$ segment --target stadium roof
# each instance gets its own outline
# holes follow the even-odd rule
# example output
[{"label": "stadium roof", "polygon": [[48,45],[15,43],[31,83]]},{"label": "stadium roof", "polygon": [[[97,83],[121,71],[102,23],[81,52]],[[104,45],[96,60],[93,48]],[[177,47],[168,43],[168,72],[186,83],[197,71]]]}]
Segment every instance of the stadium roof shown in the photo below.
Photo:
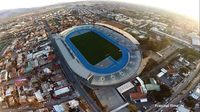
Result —
[{"label": "stadium roof", "polygon": [[192,45],[195,45],[200,46],[200,37],[192,37]]},{"label": "stadium roof", "polygon": [[[74,72],[79,76],[84,79],[83,81],[88,83],[92,85],[99,86],[114,85],[130,79],[130,77],[135,77],[141,62],[141,53],[139,48],[138,45],[139,44],[137,40],[129,34],[119,29],[109,25],[98,23],[93,25],[88,25],[74,26],[54,36],[55,42],[65,61],[68,66],[69,64],[70,69]],[[115,41],[121,46],[125,47],[128,51],[128,60],[126,63],[126,65],[121,68],[117,71],[110,73],[104,74],[106,73],[98,73],[92,70],[91,70],[87,68],[89,67],[85,66],[85,62],[82,62],[79,57],[78,58],[75,52],[77,51],[72,50],[70,46],[65,41],[65,40],[71,32],[73,32],[77,30],[78,29],[86,29],[91,29],[95,28],[102,32],[106,33],[107,36],[108,34],[110,39],[111,38]],[[99,65],[103,64],[108,63],[108,61],[104,61]],[[74,35],[79,35],[79,33],[78,33]]]},{"label": "stadium roof", "polygon": [[117,88],[118,92],[122,94],[123,93],[133,88],[134,86],[130,81],[126,83]]}]

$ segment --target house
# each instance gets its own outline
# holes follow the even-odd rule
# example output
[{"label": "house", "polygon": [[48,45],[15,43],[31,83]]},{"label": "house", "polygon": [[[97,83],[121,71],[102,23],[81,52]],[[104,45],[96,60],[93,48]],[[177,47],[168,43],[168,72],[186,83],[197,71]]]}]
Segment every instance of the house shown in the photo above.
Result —
[{"label": "house", "polygon": [[190,110],[186,108],[182,105],[179,105],[176,110],[178,111],[176,112],[190,112]]},{"label": "house", "polygon": [[8,74],[7,70],[2,70],[0,73],[0,83],[1,83],[8,80]]},{"label": "house", "polygon": [[159,78],[161,77],[166,73],[161,72],[157,74],[158,79]]},{"label": "house", "polygon": [[146,94],[142,94],[138,92],[136,93],[130,93],[130,97],[132,101],[136,101],[139,100],[139,101],[143,99],[146,99]]},{"label": "house", "polygon": [[65,87],[58,89],[54,91],[55,96],[57,96],[70,92],[70,91],[69,87]]},{"label": "house", "polygon": [[200,83],[199,83],[194,90],[193,93],[190,94],[190,96],[192,96],[195,100],[196,98],[196,100],[200,98]]},{"label": "house", "polygon": [[160,85],[154,84],[147,84],[145,85],[147,90],[150,91],[154,90],[159,91],[160,91]]},{"label": "house", "polygon": [[54,112],[68,112],[69,110],[69,105],[68,107],[67,102],[63,102],[63,103],[56,105],[53,106]]},{"label": "house", "polygon": [[69,107],[71,108],[75,108],[79,106],[79,102],[78,101],[73,99],[73,100],[68,101]]},{"label": "house", "polygon": [[40,91],[40,90],[36,91],[34,94],[36,97],[39,103],[40,102],[44,101],[44,99],[41,92]]},{"label": "house", "polygon": [[168,71],[165,69],[163,68],[160,70],[161,72],[157,74],[158,79],[159,78],[166,74]]},{"label": "house", "polygon": [[135,102],[139,102],[137,101],[142,102],[147,102],[146,93],[143,92],[145,91],[143,91],[141,86],[137,86],[137,92],[133,92],[129,94],[131,95],[129,95],[131,100]]},{"label": "house", "polygon": [[156,90],[156,91],[160,91],[160,84],[159,86],[154,78],[150,78],[150,84],[145,84],[145,86],[148,92],[149,91]]}]

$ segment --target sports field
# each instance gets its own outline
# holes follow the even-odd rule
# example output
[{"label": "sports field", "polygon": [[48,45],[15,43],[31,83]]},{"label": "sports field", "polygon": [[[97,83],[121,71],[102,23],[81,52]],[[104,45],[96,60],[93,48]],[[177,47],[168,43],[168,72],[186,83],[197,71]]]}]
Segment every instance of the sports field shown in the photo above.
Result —
[{"label": "sports field", "polygon": [[93,32],[89,32],[70,38],[70,40],[76,47],[86,59],[90,64],[94,65],[98,63],[107,57],[110,56],[114,59],[117,60],[121,58],[122,56],[122,54],[119,48],[114,45],[107,40],[102,37],[99,35]]}]

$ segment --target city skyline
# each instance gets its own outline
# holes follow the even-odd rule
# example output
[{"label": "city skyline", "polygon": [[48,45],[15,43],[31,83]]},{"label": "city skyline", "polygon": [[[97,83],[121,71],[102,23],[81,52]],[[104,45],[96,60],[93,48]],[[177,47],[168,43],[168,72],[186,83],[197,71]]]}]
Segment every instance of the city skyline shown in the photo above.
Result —
[{"label": "city skyline", "polygon": [[[127,3],[122,2],[99,1],[63,3],[64,0],[42,0],[42,3],[37,1],[22,0],[18,3],[10,2],[13,7],[19,7],[20,4],[27,7],[40,6],[35,8],[26,8],[0,11],[0,108],[0,112],[99,112],[134,112],[138,111],[145,112],[170,112],[174,111],[181,112],[188,112],[192,111],[196,112],[200,112],[200,39],[199,24],[193,19],[174,13],[169,10],[164,10],[154,7],[143,0],[138,1],[136,5],[126,1]],[[176,0],[172,3],[165,0],[161,0],[154,3],[152,2],[157,0],[148,0],[160,7],[165,3],[168,8],[181,7],[189,12],[188,8],[192,4],[184,2],[180,3],[180,0]],[[51,5],[42,7],[42,5]],[[144,6],[138,4],[142,4],[142,1]]]},{"label": "city skyline", "polygon": [[[191,18],[199,21],[199,0],[194,0],[190,1],[186,0],[149,0],[125,0],[127,1],[121,0],[109,0],[112,1],[122,2],[136,4],[153,7],[163,9],[168,11],[173,12],[190,17]],[[19,1],[10,0],[6,0],[6,1],[1,0],[0,9],[1,10],[13,9],[20,8],[29,8],[46,6],[56,4],[62,3],[66,3],[80,1],[89,1],[87,0],[50,0],[33,0],[35,1],[27,0],[20,0],[20,4]]]}]

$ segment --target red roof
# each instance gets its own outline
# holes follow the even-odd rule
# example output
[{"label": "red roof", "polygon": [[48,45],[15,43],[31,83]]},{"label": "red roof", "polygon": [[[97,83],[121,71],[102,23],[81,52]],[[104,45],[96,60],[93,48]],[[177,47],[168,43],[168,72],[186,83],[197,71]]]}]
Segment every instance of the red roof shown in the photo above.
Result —
[{"label": "red roof", "polygon": [[56,82],[59,81],[63,80],[64,79],[65,79],[63,75],[64,74],[58,74],[54,76],[51,78],[51,79]]},{"label": "red roof", "polygon": [[22,86],[26,84],[27,80],[26,78],[22,78],[20,79],[16,79],[15,82],[15,86]]},{"label": "red roof", "polygon": [[131,100],[136,100],[141,99],[146,97],[146,94],[141,93],[137,92],[138,93],[130,93],[130,96]]},{"label": "red roof", "polygon": [[136,100],[141,99],[146,97],[146,94],[143,93],[141,89],[141,86],[137,86],[137,92],[131,93],[130,92],[130,96],[131,100]]},{"label": "red roof", "polygon": [[47,59],[50,61],[53,61],[51,60],[55,59],[56,56],[53,54],[51,53],[49,54]]},{"label": "red roof", "polygon": [[141,86],[137,86],[137,93],[141,93],[142,94],[143,93],[141,89]]}]

